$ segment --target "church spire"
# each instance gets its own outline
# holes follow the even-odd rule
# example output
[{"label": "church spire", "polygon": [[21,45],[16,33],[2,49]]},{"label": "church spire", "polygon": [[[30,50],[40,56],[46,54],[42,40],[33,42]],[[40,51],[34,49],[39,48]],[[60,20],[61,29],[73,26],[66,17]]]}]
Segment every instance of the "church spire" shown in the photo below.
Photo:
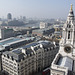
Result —
[{"label": "church spire", "polygon": [[[75,38],[75,35],[74,34],[75,34],[75,32],[74,31],[75,31],[74,27],[75,28],[75,24],[74,24],[74,12],[73,12],[73,7],[71,3],[71,7],[70,8],[69,14],[67,18],[67,20],[66,23],[64,24],[64,27],[63,27],[63,37],[65,40],[64,41],[65,43],[70,43],[73,44],[73,40],[75,40],[74,38]],[[73,30],[74,30],[74,31]]]},{"label": "church spire", "polygon": [[74,20],[74,14],[73,9],[73,5],[71,3],[71,7],[68,15],[68,20]]},{"label": "church spire", "polygon": [[71,12],[73,9],[73,5],[71,3]]}]

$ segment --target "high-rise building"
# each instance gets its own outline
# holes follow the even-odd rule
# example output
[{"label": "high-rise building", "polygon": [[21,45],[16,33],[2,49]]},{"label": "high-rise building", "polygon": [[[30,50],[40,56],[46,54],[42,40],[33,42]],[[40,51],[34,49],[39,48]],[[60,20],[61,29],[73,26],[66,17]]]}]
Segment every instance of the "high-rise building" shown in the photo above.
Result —
[{"label": "high-rise building", "polygon": [[53,61],[51,65],[51,75],[75,75],[75,22],[73,9],[71,4],[71,10],[70,8],[69,14],[67,18],[67,20],[63,27],[62,40],[60,42],[60,46],[59,51]]},{"label": "high-rise building", "polygon": [[7,15],[7,19],[10,20],[12,20],[12,16],[11,13],[8,13]]},{"label": "high-rise building", "polygon": [[0,39],[5,39],[11,37],[15,36],[14,35],[14,33],[13,29],[5,28],[0,28]]},{"label": "high-rise building", "polygon": [[45,28],[47,28],[48,27],[48,23],[42,22],[40,22],[40,29]]}]

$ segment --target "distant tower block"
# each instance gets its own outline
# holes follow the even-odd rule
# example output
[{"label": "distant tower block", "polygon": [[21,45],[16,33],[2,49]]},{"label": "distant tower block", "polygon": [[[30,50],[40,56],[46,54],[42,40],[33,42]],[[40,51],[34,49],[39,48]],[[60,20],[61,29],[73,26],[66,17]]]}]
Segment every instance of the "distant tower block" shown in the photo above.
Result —
[{"label": "distant tower block", "polygon": [[11,13],[8,13],[7,16],[8,21],[11,21],[12,20],[12,16]]},{"label": "distant tower block", "polygon": [[40,22],[40,29],[45,28],[47,28],[48,27],[48,23],[42,22]]}]

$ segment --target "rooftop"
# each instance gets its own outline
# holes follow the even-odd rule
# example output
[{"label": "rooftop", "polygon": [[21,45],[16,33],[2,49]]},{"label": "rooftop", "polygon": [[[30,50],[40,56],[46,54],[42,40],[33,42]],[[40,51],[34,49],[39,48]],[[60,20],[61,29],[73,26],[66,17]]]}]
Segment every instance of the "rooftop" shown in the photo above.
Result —
[{"label": "rooftop", "polygon": [[62,67],[67,67],[69,71],[73,71],[71,70],[75,69],[74,67],[73,69],[74,64],[73,63],[73,59],[72,59],[68,57],[60,57],[58,61],[57,60],[57,65],[61,66]]},{"label": "rooftop", "polygon": [[32,31],[39,32],[43,32],[48,30],[52,31],[51,30],[53,31],[55,29],[52,27],[48,27],[50,28],[46,28],[34,30]]},{"label": "rooftop", "polygon": [[16,49],[18,50],[10,51],[11,52],[7,51],[3,53],[5,55],[9,58],[10,57],[13,59],[11,60],[22,61],[20,60],[24,58],[24,55],[20,50]]},{"label": "rooftop", "polygon": [[39,44],[46,45],[50,43],[49,41],[45,41],[41,40],[43,41],[34,42],[29,44],[22,47],[22,48],[26,49],[24,48],[30,48],[28,47],[39,45]]},{"label": "rooftop", "polygon": [[16,41],[21,40],[21,38],[13,38],[15,37],[4,40],[0,41],[0,45],[2,45],[10,43]]},{"label": "rooftop", "polygon": [[36,38],[34,37],[29,37],[25,36],[27,37],[23,36],[16,36],[18,37],[13,37],[6,39],[0,41],[0,50],[6,49],[4,48],[13,44],[15,44],[19,42],[24,41],[34,40]]},{"label": "rooftop", "polygon": [[22,47],[24,49],[28,48],[32,46],[35,46],[40,43],[35,42],[33,43],[31,43]]},{"label": "rooftop", "polygon": [[[25,57],[23,56],[30,56],[34,54],[35,52],[34,51],[38,51],[37,50],[39,49],[37,48],[41,48],[40,45],[41,43],[44,47],[46,44],[46,49],[48,46],[48,44],[50,48],[51,47],[54,46],[48,41],[40,41],[38,42],[34,42],[24,46],[20,48],[15,49],[9,52],[9,51],[4,52],[3,54],[9,57],[11,57],[17,61],[19,61]],[[31,46],[35,49],[34,50],[33,52],[32,48],[31,47]],[[50,44],[52,45],[50,46],[49,43]]]}]

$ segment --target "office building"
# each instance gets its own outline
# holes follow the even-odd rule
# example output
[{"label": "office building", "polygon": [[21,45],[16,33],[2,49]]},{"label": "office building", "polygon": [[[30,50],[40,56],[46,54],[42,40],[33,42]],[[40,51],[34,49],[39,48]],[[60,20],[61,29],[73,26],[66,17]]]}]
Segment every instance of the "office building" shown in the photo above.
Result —
[{"label": "office building", "polygon": [[4,52],[2,55],[2,64],[3,70],[9,73],[9,75],[31,75],[35,74],[35,73],[40,71],[49,66],[50,66],[51,63],[55,56],[58,51],[58,47],[54,44],[52,42],[46,41],[37,41],[39,42],[34,42],[20,48],[15,49],[11,51]]},{"label": "office building", "polygon": [[14,33],[13,29],[5,28],[0,28],[0,39],[5,39],[11,37],[15,36],[14,35]]},{"label": "office building", "polygon": [[12,20],[12,16],[11,13],[8,13],[7,16],[8,21],[11,21]]},{"label": "office building", "polygon": [[[35,37],[31,37],[23,36],[19,35],[21,36],[13,37],[6,39],[0,41],[0,65],[2,64],[1,61],[2,60],[1,57],[2,53],[8,51],[10,51],[14,49],[22,46],[32,42],[36,40],[36,38]],[[2,66],[0,66],[0,69],[1,67],[0,71],[1,69],[2,71]]]},{"label": "office building", "polygon": [[45,28],[47,28],[48,27],[48,23],[42,22],[40,22],[40,29]]},{"label": "office building", "polygon": [[32,31],[32,34],[36,34],[37,36],[41,36],[41,37],[45,35],[49,35],[54,33],[55,29],[51,26],[47,28],[37,29]]}]

